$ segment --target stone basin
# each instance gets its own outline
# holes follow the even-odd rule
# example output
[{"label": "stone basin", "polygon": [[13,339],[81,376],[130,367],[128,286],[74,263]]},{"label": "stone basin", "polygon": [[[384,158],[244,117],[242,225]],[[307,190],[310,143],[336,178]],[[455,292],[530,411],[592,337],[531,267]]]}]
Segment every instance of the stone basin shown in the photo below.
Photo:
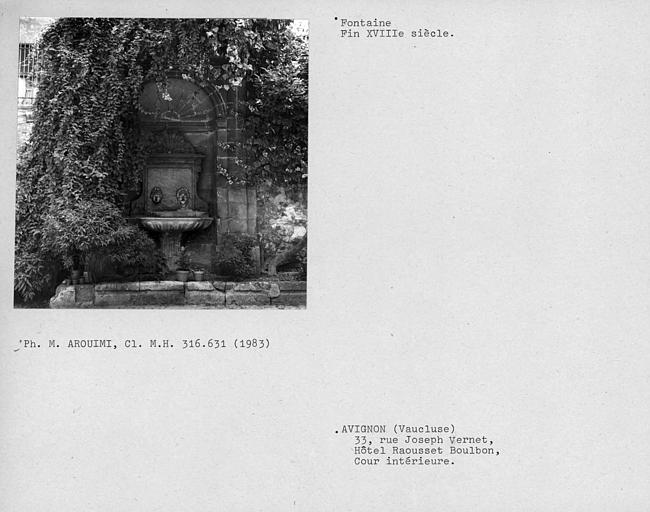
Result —
[{"label": "stone basin", "polygon": [[148,230],[159,232],[184,232],[197,230],[206,228],[212,223],[213,218],[207,216],[207,212],[200,212],[189,210],[185,211],[177,210],[179,211],[157,212],[156,216],[146,217],[139,217],[138,220]]},{"label": "stone basin", "polygon": [[197,211],[188,209],[178,209],[180,210],[151,212],[150,216],[136,217],[139,223],[147,230],[161,233],[160,242],[160,247],[164,255],[167,265],[170,270],[175,270],[178,258],[181,248],[181,242],[182,234],[186,232],[204,229],[212,224],[213,218],[207,216],[206,212]]},{"label": "stone basin", "polygon": [[178,217],[140,217],[139,220],[144,227],[149,230],[159,232],[168,232],[172,231],[181,232],[192,231],[206,228],[212,223],[213,219],[209,217],[200,218]]},{"label": "stone basin", "polygon": [[178,210],[152,212],[150,216],[157,217],[162,217],[166,218],[171,217],[175,218],[196,217],[207,217],[207,212],[202,211],[198,211],[190,209],[176,209]]}]

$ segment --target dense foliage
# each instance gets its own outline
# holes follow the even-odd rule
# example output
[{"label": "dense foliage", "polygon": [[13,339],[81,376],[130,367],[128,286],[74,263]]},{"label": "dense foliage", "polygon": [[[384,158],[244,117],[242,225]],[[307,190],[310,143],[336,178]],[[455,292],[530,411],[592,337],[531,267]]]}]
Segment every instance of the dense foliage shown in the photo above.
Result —
[{"label": "dense foliage", "polygon": [[65,268],[72,269],[79,269],[85,255],[92,251],[122,245],[126,242],[134,239],[137,235],[138,229],[124,222],[120,210],[106,200],[94,199],[81,200],[76,204],[72,204],[64,198],[54,198],[49,209],[43,217],[43,225],[42,238],[44,249],[50,255],[61,260]]},{"label": "dense foliage", "polygon": [[231,233],[224,236],[220,244],[217,248],[213,261],[213,269],[218,275],[239,278],[245,278],[254,275],[256,269],[252,256],[252,251],[256,244],[256,238],[250,235],[235,233]]},{"label": "dense foliage", "polygon": [[258,212],[258,229],[262,254],[262,267],[268,274],[273,275],[277,273],[278,267],[295,262],[302,274],[306,273],[307,214],[305,194],[307,190],[294,187],[275,186],[270,183],[258,190],[258,201],[260,205]]},{"label": "dense foliage", "polygon": [[242,172],[235,177],[220,169],[229,180],[255,184],[269,181],[290,184],[305,182],[307,171],[307,72],[306,42],[291,30],[288,21],[276,20],[63,18],[55,22],[43,35],[41,46],[42,61],[31,136],[18,164],[15,261],[15,289],[26,301],[52,286],[58,264],[70,266],[95,251],[110,252],[110,248],[133,241],[133,247],[147,248],[140,231],[127,225],[120,213],[143,171],[145,157],[137,124],[138,101],[144,83],[153,80],[164,86],[171,69],[202,87],[212,85],[225,90],[246,85],[244,138],[228,150],[236,152]]},{"label": "dense foliage", "polygon": [[[289,30],[278,34],[278,38],[262,54],[269,64],[262,66],[250,76],[247,100],[243,142],[225,144],[226,149],[233,150],[237,157],[238,168],[245,170],[243,176],[246,183],[282,185],[293,187],[304,186],[307,175],[308,78],[307,44],[304,39],[297,37]],[[221,170],[232,182],[238,179],[228,174],[226,169]]]}]

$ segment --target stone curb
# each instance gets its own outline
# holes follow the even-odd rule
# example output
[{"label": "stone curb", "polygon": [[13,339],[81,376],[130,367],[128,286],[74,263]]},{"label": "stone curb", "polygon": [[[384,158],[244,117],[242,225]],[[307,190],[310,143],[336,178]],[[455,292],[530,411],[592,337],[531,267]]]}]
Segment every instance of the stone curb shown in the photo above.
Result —
[{"label": "stone curb", "polygon": [[192,281],[184,283],[179,281],[144,281],[140,282],[87,284],[83,285],[59,285],[54,296],[50,300],[50,308],[132,307],[149,306],[177,306],[188,305],[222,307],[247,307],[276,305],[299,306],[306,306],[306,282],[296,281],[250,281],[246,282],[202,281]]},{"label": "stone curb", "polygon": [[279,285],[280,291],[306,291],[307,287],[305,281],[279,281]]}]

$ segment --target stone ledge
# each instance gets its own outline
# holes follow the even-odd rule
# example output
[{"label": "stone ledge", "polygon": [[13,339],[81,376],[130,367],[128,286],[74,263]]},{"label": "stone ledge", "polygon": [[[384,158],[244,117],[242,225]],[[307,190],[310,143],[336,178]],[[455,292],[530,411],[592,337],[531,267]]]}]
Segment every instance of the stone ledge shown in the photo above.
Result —
[{"label": "stone ledge", "polygon": [[243,292],[228,290],[225,295],[226,297],[226,306],[243,306],[266,305],[271,305],[271,299],[267,293],[259,293]]},{"label": "stone ledge", "polygon": [[231,290],[237,292],[259,292],[266,291],[270,289],[271,283],[267,281],[248,281],[244,282],[226,282],[226,290]]},{"label": "stone ledge", "polygon": [[132,308],[155,306],[208,306],[218,308],[228,307],[283,306],[306,307],[306,283],[298,281],[287,282],[263,281],[228,282],[222,281],[206,282],[152,281],[143,282],[109,283],[78,285],[59,285],[54,296],[50,300],[50,308],[105,308],[109,307]]},{"label": "stone ledge", "polygon": [[129,306],[162,305],[180,305],[184,304],[185,297],[183,292],[165,290],[163,291],[118,292],[96,292],[95,297],[95,305],[103,307],[112,306]]},{"label": "stone ledge", "polygon": [[83,285],[78,285],[74,288],[76,288],[75,298],[75,302],[79,303],[80,302],[92,304],[95,299],[95,289],[94,285],[90,284],[85,284]]},{"label": "stone ledge", "polygon": [[185,303],[192,305],[208,305],[226,307],[226,293],[219,291],[213,289],[211,292],[201,291],[194,291],[188,290],[185,294]]},{"label": "stone ledge", "polygon": [[306,281],[279,281],[279,287],[281,292],[288,291],[306,291],[307,287],[306,285]]},{"label": "stone ledge", "polygon": [[101,283],[94,285],[96,293],[98,291],[138,291],[140,283],[136,282],[128,282],[124,283]]},{"label": "stone ledge", "polygon": [[55,295],[51,298],[49,302],[50,308],[66,308],[75,307],[75,303],[76,293],[75,286],[59,285],[56,290]]},{"label": "stone ledge", "polygon": [[287,293],[282,293],[276,298],[271,298],[271,305],[297,306],[302,306],[306,307],[306,302],[307,294],[303,292],[291,292]]},{"label": "stone ledge", "polygon": [[205,291],[210,292],[215,291],[215,286],[210,282],[185,282],[186,294],[188,290],[189,291]]},{"label": "stone ledge", "polygon": [[178,281],[144,281],[139,283],[140,285],[140,291],[183,291],[185,283]]}]

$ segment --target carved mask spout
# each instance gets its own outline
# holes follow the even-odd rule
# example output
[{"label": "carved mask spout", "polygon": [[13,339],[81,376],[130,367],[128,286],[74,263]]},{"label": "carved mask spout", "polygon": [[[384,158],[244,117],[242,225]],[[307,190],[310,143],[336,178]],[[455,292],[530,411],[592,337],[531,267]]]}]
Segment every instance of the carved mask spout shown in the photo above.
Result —
[{"label": "carved mask spout", "polygon": [[189,203],[190,197],[190,193],[186,187],[182,187],[177,190],[176,195],[177,200],[180,206],[180,209],[186,209]]},{"label": "carved mask spout", "polygon": [[160,204],[163,198],[163,193],[161,188],[157,186],[154,186],[151,191],[150,196],[152,203],[156,205]]}]

